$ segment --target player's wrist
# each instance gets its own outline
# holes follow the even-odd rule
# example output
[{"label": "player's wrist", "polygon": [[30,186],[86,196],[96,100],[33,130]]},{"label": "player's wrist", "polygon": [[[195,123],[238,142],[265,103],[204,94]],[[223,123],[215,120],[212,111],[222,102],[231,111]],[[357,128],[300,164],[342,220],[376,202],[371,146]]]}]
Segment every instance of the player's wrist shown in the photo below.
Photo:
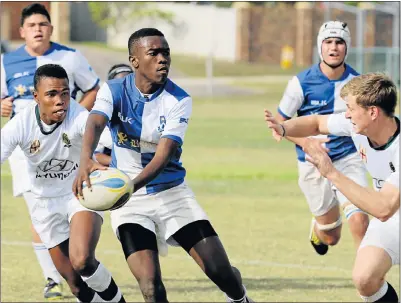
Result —
[{"label": "player's wrist", "polygon": [[280,137],[285,137],[286,135],[286,131],[285,127],[283,123],[280,124],[282,130],[280,135],[282,136]]}]

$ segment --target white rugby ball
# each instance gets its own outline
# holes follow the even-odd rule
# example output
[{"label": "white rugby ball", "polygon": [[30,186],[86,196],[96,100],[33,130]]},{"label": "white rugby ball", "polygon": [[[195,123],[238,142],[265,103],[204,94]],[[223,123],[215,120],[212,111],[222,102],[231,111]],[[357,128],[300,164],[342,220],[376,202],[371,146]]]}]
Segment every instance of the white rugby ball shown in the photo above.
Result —
[{"label": "white rugby ball", "polygon": [[106,170],[96,170],[90,174],[91,190],[87,187],[86,182],[83,182],[82,188],[83,199],[80,199],[80,203],[85,207],[89,209],[98,211],[113,210],[123,206],[130,198],[133,192],[133,185],[128,175],[117,169],[113,168],[109,168]]}]

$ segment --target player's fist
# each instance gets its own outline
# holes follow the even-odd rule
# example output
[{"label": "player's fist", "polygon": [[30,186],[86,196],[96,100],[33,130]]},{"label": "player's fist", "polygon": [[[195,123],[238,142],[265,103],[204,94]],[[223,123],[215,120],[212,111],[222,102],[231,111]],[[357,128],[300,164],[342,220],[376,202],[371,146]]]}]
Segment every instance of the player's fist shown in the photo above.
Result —
[{"label": "player's fist", "polygon": [[284,127],[274,118],[272,113],[266,109],[264,111],[265,117],[265,121],[266,121],[269,128],[272,129],[272,135],[275,140],[279,142],[280,141],[281,141],[284,135]]},{"label": "player's fist", "polygon": [[1,116],[4,117],[8,117],[11,115],[12,111],[12,103],[14,99],[12,96],[1,99]]}]

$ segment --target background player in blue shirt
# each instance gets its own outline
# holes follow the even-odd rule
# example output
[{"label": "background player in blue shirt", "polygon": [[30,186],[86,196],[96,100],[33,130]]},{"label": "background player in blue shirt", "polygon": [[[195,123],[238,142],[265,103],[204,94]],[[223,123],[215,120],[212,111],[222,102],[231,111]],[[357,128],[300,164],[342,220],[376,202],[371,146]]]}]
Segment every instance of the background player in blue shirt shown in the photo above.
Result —
[{"label": "background player in blue shirt", "polygon": [[[16,50],[1,55],[1,116],[7,117],[16,115],[24,108],[33,102],[34,75],[38,67],[49,63],[59,64],[66,70],[69,78],[69,85],[73,98],[78,89],[84,92],[81,102],[87,109],[91,109],[94,103],[98,86],[99,78],[80,52],[62,45],[50,41],[53,29],[49,13],[43,5],[35,3],[29,5],[22,10],[20,33],[26,43]],[[33,246],[47,283],[44,290],[45,298],[54,298],[62,295],[59,285],[61,278],[53,264],[49,253],[32,226]],[[13,188],[14,196],[24,195],[30,188],[30,183],[27,175],[26,158],[18,147],[9,159],[10,166],[13,182]]]},{"label": "background player in blue shirt", "polygon": [[[280,102],[276,118],[281,121],[291,119],[294,115],[303,116],[317,114],[324,115],[346,111],[346,105],[340,96],[340,91],[343,86],[354,77],[359,74],[345,63],[348,51],[351,45],[351,38],[347,24],[339,21],[328,21],[321,26],[317,39],[317,45],[321,62],[310,67],[291,79]],[[340,210],[341,206],[347,219],[356,247],[358,247],[366,231],[369,220],[367,215],[352,204],[348,200],[343,194],[334,187],[330,181],[320,175],[319,171],[310,163],[305,161],[306,156],[302,148],[305,138],[287,138],[296,144],[296,148],[298,159],[299,185],[305,196],[313,216],[310,235],[311,244],[320,255],[326,254],[328,250],[328,245],[334,245],[338,243],[341,233],[342,221]],[[324,137],[326,147],[330,149],[329,155],[337,169],[362,186],[367,186],[366,171],[363,163],[357,153],[351,138],[329,135]]]},{"label": "background player in blue shirt", "polygon": [[226,294],[228,302],[250,302],[242,283],[238,270],[232,267],[224,249],[206,214],[197,202],[193,193],[184,180],[186,172],[180,161],[184,135],[187,128],[192,109],[192,100],[190,96],[167,77],[171,62],[169,45],[161,32],[153,28],[144,28],[133,33],[128,41],[130,62],[135,72],[121,79],[112,80],[102,85],[87,124],[81,156],[80,170],[73,186],[74,193],[82,196],[82,181],[89,182],[88,174],[97,169],[105,169],[91,159],[100,135],[108,120],[113,140],[111,167],[115,167],[125,172],[132,178],[135,192],[129,201],[121,208],[111,211],[112,226],[121,243],[127,262],[141,289],[146,302],[167,302],[167,295],[161,277],[156,236],[156,227],[170,245],[182,246],[213,282]]}]

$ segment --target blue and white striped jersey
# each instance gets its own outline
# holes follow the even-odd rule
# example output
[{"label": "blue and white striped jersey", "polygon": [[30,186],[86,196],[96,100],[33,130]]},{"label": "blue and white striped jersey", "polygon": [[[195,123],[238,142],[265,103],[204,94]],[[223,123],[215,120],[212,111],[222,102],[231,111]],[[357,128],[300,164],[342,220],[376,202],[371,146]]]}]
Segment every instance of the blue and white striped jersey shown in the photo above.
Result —
[{"label": "blue and white striped jersey", "polygon": [[99,82],[99,78],[89,64],[85,57],[77,50],[52,42],[50,47],[43,56],[32,56],[27,53],[24,45],[14,51],[7,53],[1,55],[1,97],[2,99],[8,96],[14,96],[13,107],[13,111],[12,116],[19,112],[33,101],[33,88],[34,75],[38,67],[47,64],[57,64],[62,66],[67,72],[69,79],[69,84],[72,98],[75,98],[77,90],[80,90],[84,92],[88,91],[95,87]]},{"label": "blue and white striped jersey", "polygon": [[[354,77],[360,75],[348,65],[345,65],[345,71],[341,78],[337,80],[330,80],[321,72],[319,64],[315,65],[293,77],[288,84],[283,97],[280,102],[278,112],[284,117],[288,119],[292,118],[296,114],[299,116],[305,116],[315,114],[324,115],[343,112],[347,111],[345,101],[340,97],[340,92],[343,86]],[[357,151],[356,150],[351,138],[347,136],[345,137],[328,135],[330,141],[326,143],[326,147],[330,149],[329,155],[333,162]],[[296,144],[296,150],[299,161],[305,162],[305,154],[301,147]]]},{"label": "blue and white striped jersey", "polygon": [[121,170],[128,174],[131,178],[135,178],[153,158],[160,138],[169,138],[178,142],[180,146],[175,154],[161,173],[145,187],[138,190],[135,194],[148,194],[160,192],[183,183],[186,172],[180,161],[184,137],[192,110],[192,99],[184,90],[168,79],[163,87],[150,96],[146,97],[135,86],[135,75],[131,74],[123,78],[111,80],[102,85],[97,95],[96,101],[91,113],[104,115],[108,120],[113,142],[112,151],[112,162],[110,166]]}]

